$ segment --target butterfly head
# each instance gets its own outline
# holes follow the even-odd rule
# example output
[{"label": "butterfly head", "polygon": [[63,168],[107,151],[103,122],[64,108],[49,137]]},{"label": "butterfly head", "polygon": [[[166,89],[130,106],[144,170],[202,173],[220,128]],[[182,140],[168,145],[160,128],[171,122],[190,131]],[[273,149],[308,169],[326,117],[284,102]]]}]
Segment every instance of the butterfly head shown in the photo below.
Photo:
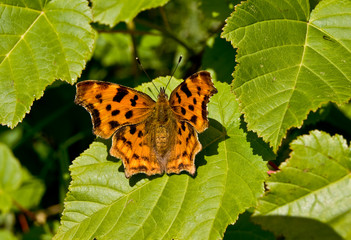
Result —
[{"label": "butterfly head", "polygon": [[168,95],[164,92],[166,91],[164,87],[161,87],[159,92],[158,99],[163,98],[168,99]]}]

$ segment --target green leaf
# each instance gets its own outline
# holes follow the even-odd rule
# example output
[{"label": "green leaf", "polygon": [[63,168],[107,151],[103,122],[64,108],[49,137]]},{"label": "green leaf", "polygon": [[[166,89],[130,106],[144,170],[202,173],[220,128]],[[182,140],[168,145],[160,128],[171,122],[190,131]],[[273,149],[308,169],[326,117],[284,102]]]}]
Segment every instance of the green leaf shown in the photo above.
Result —
[{"label": "green leaf", "polygon": [[19,239],[15,237],[10,231],[2,229],[0,229],[0,239],[5,240],[14,240]]},{"label": "green leaf", "polygon": [[[239,127],[240,123],[238,106],[228,84],[216,82],[218,93],[211,98],[209,106],[210,127],[199,137],[204,149],[196,157],[197,174],[194,178],[187,174],[155,176],[147,178],[142,175],[136,175],[129,179],[125,178],[121,162],[108,157],[108,147],[100,142],[94,142],[81,156],[74,160],[70,168],[72,180],[65,202],[65,206],[59,230],[54,239],[116,239],[121,236],[125,239],[218,239],[222,238],[227,225],[235,222],[239,214],[248,208],[256,205],[257,199],[263,191],[263,181],[266,176],[267,168],[260,157],[253,155],[244,133]],[[140,88],[154,93],[149,96],[157,95],[157,90],[149,83],[143,84]],[[165,86],[170,77],[165,77],[154,80],[157,87]],[[180,81],[173,79],[168,90],[175,87]]]},{"label": "green leaf", "polygon": [[0,123],[12,127],[17,125],[29,111],[34,100],[40,98],[43,94],[43,90],[56,79],[61,79],[73,84],[84,67],[92,51],[94,34],[89,24],[91,20],[91,13],[86,0],[73,0],[69,1],[61,0],[48,1],[44,0],[24,0],[22,1],[0,1],[1,24],[0,35],[0,41],[1,45],[0,52]]},{"label": "green leaf", "polygon": [[20,163],[15,157],[6,144],[0,143],[0,211],[6,212],[12,207],[17,206],[12,204],[14,200],[16,203],[27,209],[33,208],[39,204],[45,190],[45,187],[42,181],[34,177],[24,168],[22,168]]},{"label": "green leaf", "polygon": [[111,27],[115,26],[118,23],[122,21],[126,22],[130,22],[138,13],[147,9],[154,8],[162,6],[170,0],[151,0],[153,1],[147,0],[92,0],[93,5],[92,10],[93,8],[94,21],[105,24],[109,25]]},{"label": "green leaf", "polygon": [[351,120],[351,102],[346,104],[345,105],[339,106],[340,111],[342,111],[342,112],[345,116]]},{"label": "green leaf", "polygon": [[22,174],[22,180],[21,184],[18,189],[17,189],[11,193],[11,197],[16,200],[16,202],[26,209],[30,209],[34,207],[38,206],[45,191],[45,187],[42,181],[41,180],[34,177],[29,173],[27,169],[21,168]]},{"label": "green leaf", "polygon": [[124,66],[129,66],[131,62],[132,50],[132,40],[130,36],[125,34],[117,33],[101,33],[98,38],[96,46],[94,53],[94,58],[100,61],[104,67],[112,66],[118,64]]},{"label": "green leaf", "polygon": [[10,149],[4,144],[0,142],[0,211],[7,212],[11,208],[12,204],[11,193],[17,189],[18,189],[22,181],[22,177],[21,166],[19,162],[12,153]]},{"label": "green leaf", "polygon": [[351,149],[347,144],[345,139],[338,135],[332,137],[325,133],[317,131],[313,131],[308,135],[303,136],[292,142],[291,147],[293,151],[289,160],[281,165],[280,171],[274,174],[268,179],[267,184],[269,190],[264,197],[260,200],[254,220],[278,235],[283,234],[289,239],[311,239],[312,236],[315,239],[350,239],[351,235]]},{"label": "green leaf", "polygon": [[351,33],[351,1],[337,0],[325,0],[320,2],[311,13],[308,0],[283,1],[279,0],[249,0],[236,7],[236,11],[228,18],[222,34],[234,47],[238,48],[237,60],[238,64],[234,73],[234,91],[241,103],[241,107],[248,125],[248,129],[256,132],[272,145],[275,152],[290,127],[299,127],[310,111],[314,111],[324,103],[331,101],[342,104],[351,98],[351,42],[349,37]]}]

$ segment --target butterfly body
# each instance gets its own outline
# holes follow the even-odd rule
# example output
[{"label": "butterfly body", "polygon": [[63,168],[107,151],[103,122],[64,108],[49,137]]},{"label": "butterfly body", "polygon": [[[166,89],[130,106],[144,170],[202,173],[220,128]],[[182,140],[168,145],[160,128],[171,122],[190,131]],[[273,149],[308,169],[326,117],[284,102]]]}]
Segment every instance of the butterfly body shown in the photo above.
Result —
[{"label": "butterfly body", "polygon": [[179,173],[187,170],[192,176],[195,172],[195,156],[202,148],[197,136],[197,132],[202,132],[208,127],[207,112],[207,104],[211,96],[217,92],[213,84],[209,73],[204,70],[193,75],[181,83],[171,94],[169,100],[164,88],[161,88],[156,102],[147,95],[134,89],[111,83],[90,80],[77,83],[77,93],[75,102],[86,108],[91,114],[94,132],[97,136],[108,138],[112,136],[112,146],[110,150],[110,154],[123,160],[126,178],[138,173],[150,175],[168,173]]}]

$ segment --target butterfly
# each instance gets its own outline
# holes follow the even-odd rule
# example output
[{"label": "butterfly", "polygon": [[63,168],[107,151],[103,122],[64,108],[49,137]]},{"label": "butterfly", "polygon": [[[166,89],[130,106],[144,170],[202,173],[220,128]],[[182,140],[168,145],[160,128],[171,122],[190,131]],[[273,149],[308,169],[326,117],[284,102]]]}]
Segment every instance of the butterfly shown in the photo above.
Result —
[{"label": "butterfly", "polygon": [[202,148],[197,135],[208,128],[207,105],[211,96],[217,93],[209,72],[205,71],[200,71],[189,77],[174,89],[168,99],[164,88],[160,88],[159,94],[156,102],[146,94],[128,87],[113,83],[91,80],[79,82],[76,86],[76,94],[75,103],[82,106],[90,113],[93,124],[93,134],[106,139],[112,137],[111,155],[122,160],[127,178],[138,173],[143,173],[147,175],[179,173],[185,170],[193,176],[195,172],[195,156]]}]

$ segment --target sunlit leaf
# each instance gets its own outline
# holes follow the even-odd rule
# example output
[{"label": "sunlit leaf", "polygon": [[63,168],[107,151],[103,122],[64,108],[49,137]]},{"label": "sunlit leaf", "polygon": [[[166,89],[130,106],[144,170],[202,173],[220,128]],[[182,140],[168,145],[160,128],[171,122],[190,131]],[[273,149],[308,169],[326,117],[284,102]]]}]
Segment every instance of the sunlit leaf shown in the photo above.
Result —
[{"label": "sunlit leaf", "polygon": [[222,34],[234,47],[238,48],[238,54],[236,60],[238,64],[234,73],[234,91],[241,103],[241,107],[248,125],[248,129],[255,131],[273,146],[276,151],[289,128],[294,127],[299,127],[310,111],[314,111],[324,103],[330,101],[341,103],[348,101],[351,96],[351,43],[350,39],[351,31],[351,1],[337,0],[323,0],[311,11],[308,0],[281,1],[277,0],[249,0],[236,7],[236,10],[228,20]]},{"label": "sunlit leaf", "polygon": [[269,229],[278,235],[282,234],[289,239],[350,239],[351,235],[351,149],[347,144],[345,139],[338,135],[332,137],[325,133],[317,131],[313,131],[308,135],[303,136],[292,142],[291,147],[293,151],[289,160],[281,165],[280,171],[272,175],[268,180],[267,185],[269,190],[266,194],[260,201],[254,220],[262,225],[265,229]]},{"label": "sunlit leaf", "polygon": [[92,51],[94,34],[89,24],[91,20],[91,13],[86,0],[73,0],[69,1],[61,0],[48,1],[44,0],[24,0],[22,1],[0,1],[0,11],[1,15],[0,24],[0,90],[0,123],[12,127],[16,126],[29,111],[34,100],[41,97],[45,88],[57,79],[61,79],[70,83],[75,83]]},{"label": "sunlit leaf", "polygon": [[92,0],[93,5],[93,9],[94,21],[110,25],[111,27],[122,21],[128,22],[132,20],[138,13],[144,10],[157,7],[162,6],[170,0]]}]

